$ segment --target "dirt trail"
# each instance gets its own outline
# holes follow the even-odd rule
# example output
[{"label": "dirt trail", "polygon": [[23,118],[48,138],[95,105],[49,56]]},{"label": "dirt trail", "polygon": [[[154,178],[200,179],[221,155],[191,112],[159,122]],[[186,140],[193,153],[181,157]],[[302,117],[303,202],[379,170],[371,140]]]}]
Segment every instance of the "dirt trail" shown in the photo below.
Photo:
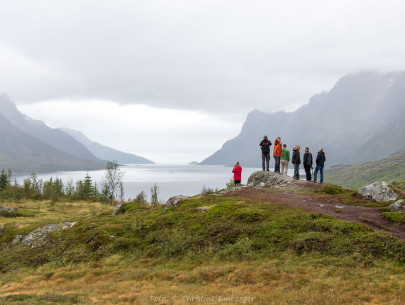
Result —
[{"label": "dirt trail", "polygon": [[280,203],[289,207],[300,208],[312,212],[328,214],[340,219],[360,223],[365,225],[373,229],[387,232],[405,241],[405,225],[397,225],[390,222],[381,216],[381,208],[349,205],[340,202],[338,196],[326,195],[300,194],[300,189],[307,188],[315,189],[323,187],[322,185],[304,181],[293,181],[286,186],[274,186],[271,190],[251,188],[244,188],[231,193],[234,195],[276,203]]}]

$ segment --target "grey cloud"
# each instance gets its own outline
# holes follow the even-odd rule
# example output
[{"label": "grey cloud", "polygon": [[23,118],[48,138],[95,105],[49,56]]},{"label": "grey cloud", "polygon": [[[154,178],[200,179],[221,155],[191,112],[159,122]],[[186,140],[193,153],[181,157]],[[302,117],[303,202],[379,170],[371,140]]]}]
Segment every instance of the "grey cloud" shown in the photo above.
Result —
[{"label": "grey cloud", "polygon": [[[17,102],[29,103],[44,100],[71,97],[109,99],[122,104],[139,103],[161,107],[215,111],[245,112],[254,108],[271,111],[293,108],[308,101],[310,96],[331,87],[342,75],[364,69],[405,69],[405,43],[398,37],[405,25],[405,4],[401,1],[289,1],[285,4],[277,1],[51,1],[11,1],[2,4],[0,15],[0,46],[17,55],[5,70],[0,71],[1,91],[7,92]],[[29,68],[23,62],[32,64]]]}]

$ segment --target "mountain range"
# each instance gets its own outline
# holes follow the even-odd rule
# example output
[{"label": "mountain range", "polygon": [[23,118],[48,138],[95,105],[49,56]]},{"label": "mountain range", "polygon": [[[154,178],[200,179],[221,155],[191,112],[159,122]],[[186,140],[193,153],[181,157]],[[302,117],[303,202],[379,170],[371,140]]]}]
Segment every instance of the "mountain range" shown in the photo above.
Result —
[{"label": "mountain range", "polygon": [[138,156],[133,154],[122,152],[118,150],[108,147],[96,142],[92,141],[84,134],[80,131],[66,128],[62,128],[62,130],[82,144],[93,154],[98,158],[105,160],[117,160],[118,163],[123,164],[152,164],[155,163],[143,157]]},{"label": "mountain range", "polygon": [[[18,173],[23,172],[45,172],[67,170],[92,170],[105,168],[106,160],[115,160],[119,163],[153,163],[152,161],[130,154],[121,152],[91,141],[81,134],[87,141],[79,141],[70,134],[63,130],[51,128],[42,122],[37,120],[32,119],[19,112],[12,100],[5,94],[0,94],[0,169],[10,169],[14,172]],[[94,146],[102,147],[105,151],[109,151],[109,154],[96,153],[93,149]]]},{"label": "mountain range", "polygon": [[243,166],[261,167],[261,154],[259,143],[266,134],[273,143],[278,135],[291,151],[295,144],[300,145],[302,154],[306,145],[315,156],[318,147],[323,147],[326,154],[326,161],[325,166],[363,162],[380,159],[397,152],[405,148],[405,72],[382,73],[378,72],[363,72],[342,77],[329,92],[323,92],[312,97],[307,104],[292,112],[265,113],[255,109],[249,113],[239,135],[223,144],[222,148],[204,160],[200,164],[230,165],[238,160]]}]

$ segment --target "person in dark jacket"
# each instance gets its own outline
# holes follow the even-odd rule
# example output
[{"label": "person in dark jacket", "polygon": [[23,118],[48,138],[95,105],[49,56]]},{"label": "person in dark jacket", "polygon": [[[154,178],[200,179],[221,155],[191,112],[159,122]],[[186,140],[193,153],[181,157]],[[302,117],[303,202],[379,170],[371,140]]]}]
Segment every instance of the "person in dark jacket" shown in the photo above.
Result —
[{"label": "person in dark jacket", "polygon": [[294,166],[294,173],[293,178],[297,180],[299,180],[299,166],[301,163],[300,154],[299,149],[300,151],[300,146],[296,145],[295,145],[293,149],[292,159],[291,160]]},{"label": "person in dark jacket", "polygon": [[318,151],[318,153],[316,159],[316,167],[314,173],[314,182],[317,182],[317,174],[319,170],[320,172],[320,183],[323,183],[323,174],[324,164],[326,160],[325,154],[323,150],[323,148],[319,148]]},{"label": "person in dark jacket", "polygon": [[260,143],[259,145],[261,146],[262,154],[262,168],[264,172],[265,170],[265,164],[266,166],[266,170],[269,171],[270,153],[270,147],[272,144],[268,139],[266,135],[265,135],[263,139]]},{"label": "person in dark jacket", "polygon": [[306,175],[306,179],[307,181],[311,181],[312,179],[311,174],[311,170],[313,162],[312,154],[309,152],[309,148],[307,147],[306,146],[305,151],[303,157],[303,164],[305,171]]}]

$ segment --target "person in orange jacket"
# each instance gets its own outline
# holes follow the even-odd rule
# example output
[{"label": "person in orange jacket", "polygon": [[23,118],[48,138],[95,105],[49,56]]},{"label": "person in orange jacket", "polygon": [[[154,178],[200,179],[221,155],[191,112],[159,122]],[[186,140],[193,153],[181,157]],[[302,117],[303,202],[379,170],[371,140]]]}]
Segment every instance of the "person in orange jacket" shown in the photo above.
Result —
[{"label": "person in orange jacket", "polygon": [[279,137],[275,139],[274,144],[273,156],[275,160],[275,168],[274,172],[280,174],[280,158],[282,154],[282,147],[281,138]]}]

